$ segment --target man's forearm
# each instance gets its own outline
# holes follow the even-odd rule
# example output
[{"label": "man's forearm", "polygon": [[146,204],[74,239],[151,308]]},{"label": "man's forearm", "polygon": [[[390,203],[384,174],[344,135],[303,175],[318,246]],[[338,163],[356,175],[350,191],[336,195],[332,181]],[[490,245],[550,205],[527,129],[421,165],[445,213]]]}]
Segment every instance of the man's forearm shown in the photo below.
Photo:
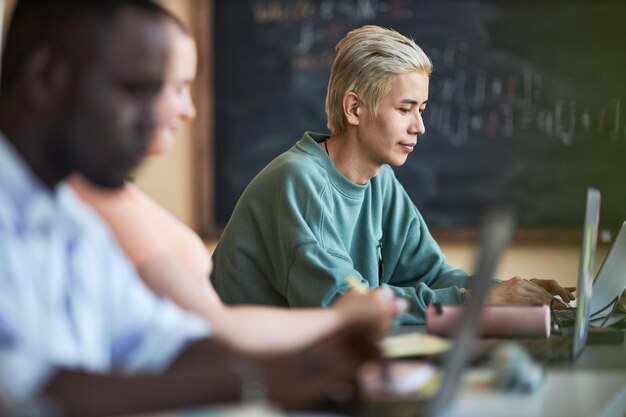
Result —
[{"label": "man's forearm", "polygon": [[60,370],[41,394],[54,401],[67,416],[97,416],[138,413],[207,404],[239,401],[241,393],[241,377],[230,369],[231,353],[219,343],[207,340],[194,343],[181,353],[170,369],[161,375],[151,376],[133,376],[129,377],[91,374],[72,370]]}]

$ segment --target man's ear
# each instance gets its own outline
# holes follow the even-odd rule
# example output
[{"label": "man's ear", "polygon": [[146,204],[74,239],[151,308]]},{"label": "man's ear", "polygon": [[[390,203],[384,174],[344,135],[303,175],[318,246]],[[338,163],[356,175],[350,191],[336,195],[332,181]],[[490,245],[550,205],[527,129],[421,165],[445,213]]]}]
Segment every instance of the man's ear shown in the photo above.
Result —
[{"label": "man's ear", "polygon": [[59,109],[66,97],[69,84],[69,63],[65,60],[53,53],[49,47],[42,47],[35,50],[24,63],[24,68],[22,80],[23,84],[23,90],[29,106],[35,111],[44,114],[50,114]]},{"label": "man's ear", "polygon": [[348,92],[344,95],[343,102],[343,110],[345,119],[347,124],[356,126],[360,124],[360,120],[361,108],[362,102],[354,92]]}]

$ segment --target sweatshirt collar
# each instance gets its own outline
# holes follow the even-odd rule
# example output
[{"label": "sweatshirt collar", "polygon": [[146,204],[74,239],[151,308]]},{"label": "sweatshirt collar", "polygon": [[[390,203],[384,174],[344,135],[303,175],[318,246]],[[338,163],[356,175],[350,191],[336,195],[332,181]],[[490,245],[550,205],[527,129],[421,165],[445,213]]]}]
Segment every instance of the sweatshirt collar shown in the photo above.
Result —
[{"label": "sweatshirt collar", "polygon": [[331,136],[327,134],[322,134],[306,131],[303,136],[300,143],[305,151],[313,156],[318,164],[327,172],[329,179],[336,189],[349,197],[357,199],[362,199],[364,193],[370,186],[371,180],[362,185],[356,184],[350,180],[336,168],[329,156],[319,144]]}]

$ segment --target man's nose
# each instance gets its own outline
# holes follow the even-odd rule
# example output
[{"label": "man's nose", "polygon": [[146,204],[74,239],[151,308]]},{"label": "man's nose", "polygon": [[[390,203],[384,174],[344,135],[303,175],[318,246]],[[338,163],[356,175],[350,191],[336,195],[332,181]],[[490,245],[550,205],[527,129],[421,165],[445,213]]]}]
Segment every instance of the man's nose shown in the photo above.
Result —
[{"label": "man's nose", "polygon": [[409,133],[416,136],[420,136],[424,134],[425,132],[425,126],[421,113],[417,113],[414,118],[409,128]]}]

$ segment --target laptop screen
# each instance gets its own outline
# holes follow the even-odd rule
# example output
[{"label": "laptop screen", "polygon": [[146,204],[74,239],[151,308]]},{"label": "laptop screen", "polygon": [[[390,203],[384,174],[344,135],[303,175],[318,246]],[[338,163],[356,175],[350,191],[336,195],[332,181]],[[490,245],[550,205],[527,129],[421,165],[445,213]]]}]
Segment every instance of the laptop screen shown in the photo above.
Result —
[{"label": "laptop screen", "polygon": [[590,305],[595,259],[600,211],[600,191],[588,187],[587,192],[585,215],[582,244],[579,268],[578,287],[578,307],[577,307],[572,350],[573,358],[576,358],[582,351],[586,343],[587,337],[587,331],[590,314]]},{"label": "laptop screen", "polygon": [[602,318],[612,313],[615,304],[626,286],[626,222],[624,222],[621,227],[596,277],[593,287],[593,293],[590,305],[591,318]]}]

